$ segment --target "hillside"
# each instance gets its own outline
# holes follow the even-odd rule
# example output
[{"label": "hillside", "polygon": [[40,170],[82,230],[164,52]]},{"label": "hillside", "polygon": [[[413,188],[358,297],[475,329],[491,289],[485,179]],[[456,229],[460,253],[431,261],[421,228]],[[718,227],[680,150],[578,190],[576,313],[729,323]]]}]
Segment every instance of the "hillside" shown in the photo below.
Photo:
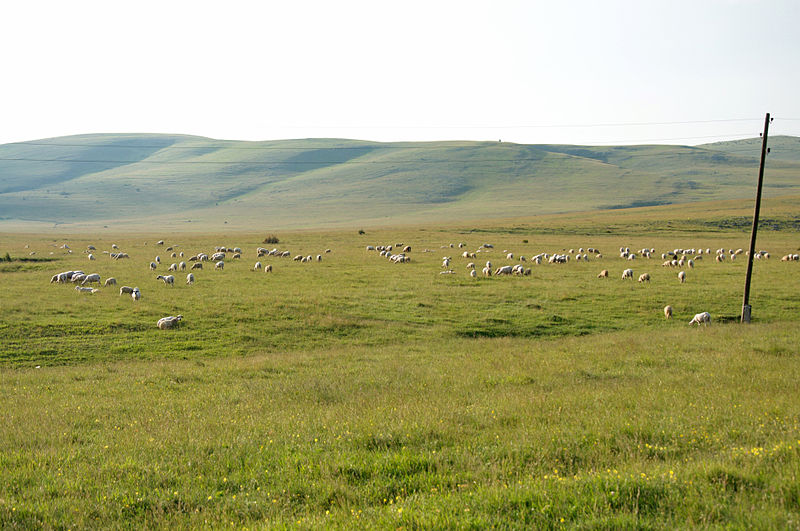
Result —
[{"label": "hillside", "polygon": [[[316,139],[257,142],[229,141],[182,135],[127,134],[97,134],[0,145],[0,230],[91,229],[142,230],[156,226],[187,231],[229,228],[258,229],[364,226],[492,218],[753,197],[760,139],[696,146],[622,146],[600,147],[474,142],[383,143],[340,139]],[[773,137],[765,187],[765,196],[800,194],[800,138]]]}]

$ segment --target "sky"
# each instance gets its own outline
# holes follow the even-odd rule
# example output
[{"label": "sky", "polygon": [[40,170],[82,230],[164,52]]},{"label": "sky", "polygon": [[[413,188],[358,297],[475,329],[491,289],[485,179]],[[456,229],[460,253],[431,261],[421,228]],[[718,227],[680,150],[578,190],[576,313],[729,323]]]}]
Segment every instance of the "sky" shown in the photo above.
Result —
[{"label": "sky", "polygon": [[759,136],[767,111],[775,118],[769,134],[800,135],[800,3],[795,0],[521,1],[268,1],[138,0],[134,2],[24,0],[0,4],[0,124],[0,143],[91,133],[182,133],[221,139],[349,138],[382,141],[499,140],[522,143],[616,144],[660,143],[689,145]]}]

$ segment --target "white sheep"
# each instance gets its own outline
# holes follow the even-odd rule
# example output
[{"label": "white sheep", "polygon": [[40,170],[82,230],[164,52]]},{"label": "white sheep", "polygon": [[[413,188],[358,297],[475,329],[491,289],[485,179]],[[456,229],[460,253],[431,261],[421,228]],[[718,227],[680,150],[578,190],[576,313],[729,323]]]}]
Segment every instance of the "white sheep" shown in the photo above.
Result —
[{"label": "white sheep", "polygon": [[116,278],[113,277],[108,277],[104,283],[104,286],[109,286],[118,284],[117,283]]},{"label": "white sheep", "polygon": [[633,279],[633,270],[631,269],[625,269],[622,274],[622,278],[623,280],[627,278]]},{"label": "white sheep", "polygon": [[640,275],[638,279],[638,282],[642,283],[643,282],[650,282],[650,277],[649,273],[644,273]]},{"label": "white sheep", "polygon": [[671,318],[673,314],[673,310],[672,306],[668,305],[666,306],[665,306],[663,311],[664,311],[665,316],[666,320]]},{"label": "white sheep", "polygon": [[513,272],[513,267],[509,265],[505,265],[507,266],[502,266],[498,268],[497,269],[494,273],[495,276],[502,275],[511,275]]},{"label": "white sheep", "polygon": [[187,265],[185,261],[181,261],[178,265],[179,270],[183,271],[186,270]]},{"label": "white sheep", "polygon": [[469,273],[471,278],[477,278],[477,273],[475,269],[473,268],[474,269],[470,269]]},{"label": "white sheep", "polygon": [[156,255],[154,261],[159,264],[161,263],[161,261],[160,256]]},{"label": "white sheep", "polygon": [[215,265],[214,269],[217,270],[223,270],[225,265],[224,261],[220,260]]},{"label": "white sheep", "polygon": [[203,269],[203,264],[200,262],[195,262],[190,269],[192,270],[199,269]]},{"label": "white sheep", "polygon": [[132,298],[134,301],[138,301],[141,297],[141,295],[138,287],[134,287],[132,292],[131,293]]},{"label": "white sheep", "polygon": [[100,291],[99,289],[95,288],[76,286],[74,289],[80,293],[95,293]]},{"label": "white sheep", "polygon": [[709,312],[703,312],[695,315],[689,323],[690,325],[695,323],[699,326],[702,322],[707,326],[711,321],[711,317]]},{"label": "white sheep", "polygon": [[166,329],[170,329],[176,327],[178,323],[182,320],[183,316],[179,315],[177,316],[172,316],[164,317],[158,320],[157,325],[158,328],[163,330]]},{"label": "white sheep", "polygon": [[129,294],[133,293],[134,289],[134,288],[127,286],[121,286],[119,292],[120,297],[124,294]]},{"label": "white sheep", "polygon": [[177,271],[178,267],[176,263],[172,263],[168,268],[168,271]]},{"label": "white sheep", "polygon": [[89,255],[88,253],[88,259],[91,260],[95,260],[95,256],[94,255],[90,253]]},{"label": "white sheep", "polygon": [[604,269],[597,275],[597,278],[608,278],[609,274],[609,271]]},{"label": "white sheep", "polygon": [[680,271],[678,274],[678,278],[680,282],[681,283],[685,283],[686,278],[686,274],[685,271]]},{"label": "white sheep", "polygon": [[149,266],[150,270],[156,270],[157,268],[157,264],[154,262],[150,262]]},{"label": "white sheep", "polygon": [[186,283],[191,285],[192,284],[194,283],[195,278],[193,274],[192,273],[188,273],[186,279]]},{"label": "white sheep", "polygon": [[81,285],[85,285],[84,284],[96,282],[96,283],[100,284],[101,278],[99,274],[95,273],[94,274],[86,275],[81,282]]},{"label": "white sheep", "polygon": [[272,272],[273,269],[272,264],[266,264],[268,265],[264,266],[264,271],[265,273],[269,273]]},{"label": "white sheep", "polygon": [[449,267],[450,263],[450,257],[443,257],[442,268],[446,269]]},{"label": "white sheep", "polygon": [[174,284],[174,276],[172,275],[162,276],[164,275],[159,275],[155,278],[163,281],[165,285],[168,285],[173,286]]},{"label": "white sheep", "polygon": [[254,264],[253,271],[257,271],[261,269],[262,269],[262,263],[259,261]]}]

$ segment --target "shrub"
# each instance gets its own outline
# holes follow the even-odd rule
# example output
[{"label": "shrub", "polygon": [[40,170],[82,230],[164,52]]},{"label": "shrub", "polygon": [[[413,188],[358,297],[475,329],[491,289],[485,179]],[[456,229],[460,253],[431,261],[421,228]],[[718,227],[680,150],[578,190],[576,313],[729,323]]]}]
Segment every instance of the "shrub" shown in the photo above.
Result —
[{"label": "shrub", "polygon": [[358,232],[359,235],[363,235],[367,233],[363,230],[361,228]]},{"label": "shrub", "polygon": [[275,244],[279,243],[279,238],[275,235],[274,234],[266,237],[263,243],[268,244]]}]

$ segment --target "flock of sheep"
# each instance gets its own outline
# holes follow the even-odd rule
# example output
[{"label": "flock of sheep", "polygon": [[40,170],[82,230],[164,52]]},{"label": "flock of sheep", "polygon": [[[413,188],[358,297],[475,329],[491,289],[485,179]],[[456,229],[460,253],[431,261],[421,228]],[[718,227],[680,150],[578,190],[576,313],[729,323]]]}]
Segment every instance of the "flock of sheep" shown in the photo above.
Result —
[{"label": "flock of sheep", "polygon": [[[169,264],[167,272],[191,270],[186,276],[186,284],[191,285],[196,281],[193,271],[203,269],[203,264],[207,262],[213,263],[214,270],[224,270],[226,257],[230,254],[230,259],[241,259],[242,249],[219,246],[211,253],[200,252],[184,260]],[[100,292],[99,287],[85,286],[94,283],[100,285],[101,277],[99,273],[87,274],[81,270],[60,272],[52,276],[50,282],[63,284],[70,283],[75,284],[76,291],[80,293],[92,294]],[[288,250],[269,249],[258,247],[256,253],[258,258],[270,256],[281,258],[287,258],[292,256]],[[159,319],[156,325],[160,330],[174,328],[184,319],[182,315],[170,316]],[[141,299],[141,292],[139,288],[122,285],[119,290],[119,295],[130,295],[135,302]],[[110,259],[118,260],[131,257],[126,253],[117,251],[117,244],[112,244],[112,251],[103,251],[103,254],[108,254]],[[175,276],[171,274],[159,274],[155,278],[162,281],[165,286],[175,286]],[[322,261],[322,254],[314,256],[297,255],[292,260],[300,262]],[[172,259],[184,259],[185,253],[176,249],[177,245],[165,248]],[[253,271],[263,271],[270,274],[273,270],[272,264],[264,265],[258,260],[253,267]],[[161,255],[157,255],[149,264],[149,269],[154,272],[162,265]],[[94,261],[98,258],[95,255],[96,247],[90,244],[85,252],[89,261]],[[105,287],[118,285],[115,277],[109,277],[103,282]],[[72,253],[69,245],[63,244],[62,248]],[[159,240],[156,245],[163,246],[165,241]],[[330,253],[332,249],[326,249],[324,253]],[[188,266],[187,261],[193,264]]]},{"label": "flock of sheep", "polygon": [[[502,251],[497,259],[515,263],[495,265],[488,259],[480,272],[483,277],[528,276],[533,272],[529,265],[554,264],[567,264],[572,261],[585,262],[592,260],[602,260],[603,256],[599,249],[592,247],[563,250],[553,253],[543,252],[526,257],[507,250]],[[168,273],[190,270],[186,275],[186,284],[193,285],[196,279],[194,272],[203,270],[204,263],[212,263],[214,270],[224,270],[226,259],[237,260],[242,258],[242,248],[236,247],[216,246],[213,252],[201,252],[188,257],[174,245],[165,249],[171,259],[176,259],[166,268]],[[745,252],[741,249],[725,249],[678,248],[661,253],[662,267],[678,268],[677,278],[681,284],[687,281],[686,270],[694,268],[696,263],[712,255],[717,263],[734,259]],[[51,283],[73,283],[77,292],[90,294],[98,292],[101,280],[100,273],[87,274],[82,271],[65,271],[51,276]],[[400,243],[386,245],[367,245],[366,250],[374,253],[392,263],[411,263],[411,246]],[[492,244],[484,243],[473,251],[467,250],[465,243],[459,243],[460,257],[467,260],[466,269],[470,277],[478,278],[476,262],[479,255],[494,256],[498,254]],[[323,254],[330,253],[332,249],[327,249],[320,255],[292,255],[288,250],[270,249],[259,247],[255,250],[257,258],[290,258],[294,261],[303,263],[322,261]],[[657,256],[654,247],[635,250],[621,246],[619,257],[627,261],[647,260]],[[175,328],[184,316],[167,316],[159,320],[156,326],[160,329]],[[141,300],[140,288],[123,285],[119,290],[120,296],[129,294],[134,301]],[[442,256],[441,274],[456,274],[452,267],[453,255]],[[103,251],[111,260],[129,259],[128,253],[120,252],[117,245],[112,245],[112,251]],[[709,324],[712,318],[708,312],[701,312],[694,316],[690,324]],[[165,286],[174,286],[176,277],[172,274],[158,274],[155,278],[162,281]],[[272,273],[273,265],[256,261],[252,270]],[[150,271],[157,271],[162,265],[162,257],[156,256],[149,265]],[[621,278],[633,280],[635,272],[631,266],[622,271]],[[638,276],[638,282],[648,284],[651,280],[651,275],[645,271]],[[96,247],[89,245],[86,252],[90,261],[96,260]],[[770,253],[759,250],[753,257],[757,259],[770,259]],[[800,255],[789,254],[782,257],[783,261],[800,261]],[[673,313],[672,306],[667,306],[663,309],[666,319],[672,318]],[[104,286],[116,286],[117,280],[112,277],[105,279]],[[596,277],[609,278],[609,269],[603,269]],[[440,247],[454,249],[456,245],[450,244]],[[157,246],[164,246],[164,240],[157,242]],[[430,249],[423,249],[423,253],[435,252]],[[65,243],[63,249],[70,249]]]}]

